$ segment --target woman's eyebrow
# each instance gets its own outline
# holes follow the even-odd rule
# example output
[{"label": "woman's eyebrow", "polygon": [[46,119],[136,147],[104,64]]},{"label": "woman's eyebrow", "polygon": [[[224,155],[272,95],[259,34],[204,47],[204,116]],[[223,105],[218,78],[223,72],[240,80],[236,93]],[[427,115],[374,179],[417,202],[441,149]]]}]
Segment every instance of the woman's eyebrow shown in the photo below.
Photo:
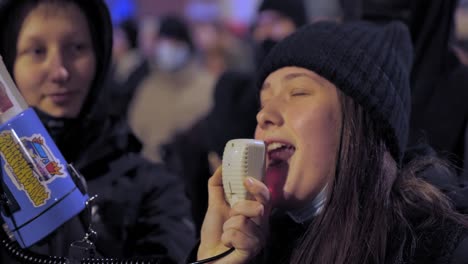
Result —
[{"label": "woman's eyebrow", "polygon": [[24,37],[22,42],[18,42],[18,44],[20,43],[24,44],[23,43],[29,44],[30,43],[37,43],[42,41],[41,36],[38,34],[29,34]]},{"label": "woman's eyebrow", "polygon": [[315,81],[317,81],[317,80],[313,75],[306,73],[301,72],[299,73],[290,73],[283,77],[283,80],[289,81],[289,80],[301,77],[306,77]]},{"label": "woman's eyebrow", "polygon": [[317,76],[314,74],[302,72],[298,72],[296,73],[290,73],[284,76],[282,79],[283,82],[289,81],[296,78],[305,77],[313,81],[313,82],[322,86],[326,86],[325,85],[321,79]]},{"label": "woman's eyebrow", "polygon": [[[312,75],[307,73],[290,73],[282,77],[282,82],[286,81],[290,81],[292,79],[302,77],[306,77],[316,82],[319,82],[319,80]],[[260,90],[261,93],[263,90],[267,90],[271,86],[269,82],[264,82]]]}]

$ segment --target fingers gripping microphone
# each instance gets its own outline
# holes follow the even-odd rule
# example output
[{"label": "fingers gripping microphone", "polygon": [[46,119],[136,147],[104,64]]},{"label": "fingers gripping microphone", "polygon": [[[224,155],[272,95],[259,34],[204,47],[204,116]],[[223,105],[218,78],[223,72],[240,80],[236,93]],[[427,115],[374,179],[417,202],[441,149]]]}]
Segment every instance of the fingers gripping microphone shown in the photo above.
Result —
[{"label": "fingers gripping microphone", "polygon": [[[253,177],[259,180],[263,180],[265,168],[265,145],[262,141],[251,139],[234,139],[227,142],[223,153],[222,168],[222,179],[225,198],[231,207],[239,200],[252,199],[243,184],[244,177]],[[234,246],[226,251],[216,256],[191,263],[194,264],[208,263],[226,256],[234,251]]]},{"label": "fingers gripping microphone", "polygon": [[26,248],[39,241],[84,209],[88,198],[82,180],[76,171],[67,163],[36,114],[33,109],[28,106],[17,89],[0,57],[0,188],[0,211],[7,228],[22,248]]},{"label": "fingers gripping microphone", "polygon": [[235,139],[228,141],[223,152],[222,171],[222,178],[226,201],[232,206],[239,200],[252,199],[244,187],[243,180],[249,176],[262,181],[265,173],[265,145],[263,141],[251,139]]}]

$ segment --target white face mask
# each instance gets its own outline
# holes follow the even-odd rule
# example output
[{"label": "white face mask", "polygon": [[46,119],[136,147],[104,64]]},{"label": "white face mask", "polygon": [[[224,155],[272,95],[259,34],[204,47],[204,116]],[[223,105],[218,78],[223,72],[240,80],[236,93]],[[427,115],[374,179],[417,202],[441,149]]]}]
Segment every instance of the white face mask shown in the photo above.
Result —
[{"label": "white face mask", "polygon": [[161,42],[156,46],[155,53],[155,60],[158,68],[164,71],[173,71],[178,69],[186,63],[189,58],[190,52],[189,46],[185,44],[183,45],[175,45],[168,42]]}]

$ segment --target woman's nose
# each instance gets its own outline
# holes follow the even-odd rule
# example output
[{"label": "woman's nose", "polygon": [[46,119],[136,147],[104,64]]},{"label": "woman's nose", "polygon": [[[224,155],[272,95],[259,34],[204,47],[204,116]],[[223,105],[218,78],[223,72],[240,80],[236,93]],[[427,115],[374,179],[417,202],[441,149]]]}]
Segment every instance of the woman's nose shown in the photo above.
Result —
[{"label": "woman's nose", "polygon": [[59,83],[63,83],[69,80],[70,76],[70,74],[66,60],[65,56],[63,56],[60,52],[56,52],[56,53],[51,55],[49,67],[50,75],[52,81],[55,82]]},{"label": "woman's nose", "polygon": [[257,118],[258,128],[264,130],[265,130],[273,126],[281,126],[283,123],[283,119],[280,113],[278,106],[275,104],[270,103],[265,105],[264,106],[258,113],[256,117]]}]

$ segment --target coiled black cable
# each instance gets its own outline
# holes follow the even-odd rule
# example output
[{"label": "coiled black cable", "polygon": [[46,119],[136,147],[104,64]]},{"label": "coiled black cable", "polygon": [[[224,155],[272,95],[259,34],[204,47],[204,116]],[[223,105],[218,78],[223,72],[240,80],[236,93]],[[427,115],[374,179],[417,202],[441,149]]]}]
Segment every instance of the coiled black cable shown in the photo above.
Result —
[{"label": "coiled black cable", "polygon": [[116,259],[108,258],[110,259],[104,258],[106,259],[83,259],[80,264],[163,264],[163,261],[159,259],[153,258],[142,258],[122,259]]},{"label": "coiled black cable", "polygon": [[233,248],[231,248],[226,251],[221,253],[221,254],[208,258],[189,263],[190,264],[201,264],[208,263],[215,260],[219,259],[228,255],[234,251],[235,249]]},{"label": "coiled black cable", "polygon": [[2,237],[0,240],[0,247],[4,248],[8,255],[17,261],[21,263],[30,264],[69,264],[68,260],[64,257],[48,256],[41,255],[36,253],[25,250],[20,247],[17,242],[11,241],[7,238],[3,237],[4,232],[0,232],[2,233]]},{"label": "coiled black cable", "polygon": [[[4,248],[10,257],[21,263],[28,264],[69,264],[73,263],[68,259],[64,257],[50,256],[38,254],[27,250],[22,249],[16,242],[10,240],[5,236],[4,232],[0,231],[1,235],[0,243],[0,247]],[[125,259],[103,258],[85,258],[78,262],[82,264],[162,264],[169,263],[169,261],[162,258],[152,257],[133,257],[135,258]]]}]

